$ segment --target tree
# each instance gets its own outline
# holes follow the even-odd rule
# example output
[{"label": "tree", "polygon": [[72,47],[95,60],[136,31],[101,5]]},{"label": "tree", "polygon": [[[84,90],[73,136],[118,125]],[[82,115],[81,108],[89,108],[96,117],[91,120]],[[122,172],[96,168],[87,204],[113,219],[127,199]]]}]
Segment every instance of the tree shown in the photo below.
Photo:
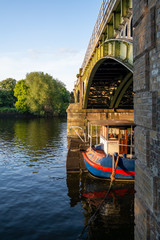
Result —
[{"label": "tree", "polygon": [[14,107],[14,106],[16,99],[14,96],[14,89],[16,84],[16,80],[11,78],[7,78],[7,79],[0,82],[0,107]]},{"label": "tree", "polygon": [[70,99],[70,94],[63,83],[57,80],[53,79],[53,77],[49,75],[42,72],[33,72],[26,75],[26,79],[18,81],[14,89],[14,95],[17,99],[17,103],[16,101],[15,106],[20,112],[29,112],[36,115],[62,115],[66,114],[66,109],[68,106]]},{"label": "tree", "polygon": [[31,112],[38,115],[51,114],[55,113],[54,112],[54,105],[56,102],[56,95],[57,91],[55,87],[55,80],[49,75],[42,72],[33,72],[26,75],[26,84],[28,88],[27,103],[28,106]]},{"label": "tree", "polygon": [[56,107],[55,105],[57,113],[60,115],[64,115],[66,114],[66,110],[69,104],[70,100],[70,94],[68,90],[66,89],[65,84],[58,80],[57,79],[55,83],[56,85],[56,89],[58,90],[57,93],[58,101]]},{"label": "tree", "polygon": [[28,112],[29,109],[26,101],[27,99],[28,87],[26,85],[25,80],[21,80],[19,81],[18,81],[14,89],[14,95],[17,99],[17,103],[16,101],[15,106],[18,111],[23,113]]},{"label": "tree", "polygon": [[15,99],[12,92],[10,91],[0,90],[0,107],[14,107]]},{"label": "tree", "polygon": [[7,79],[0,82],[0,90],[13,91],[16,84],[16,80],[12,78],[7,78]]}]

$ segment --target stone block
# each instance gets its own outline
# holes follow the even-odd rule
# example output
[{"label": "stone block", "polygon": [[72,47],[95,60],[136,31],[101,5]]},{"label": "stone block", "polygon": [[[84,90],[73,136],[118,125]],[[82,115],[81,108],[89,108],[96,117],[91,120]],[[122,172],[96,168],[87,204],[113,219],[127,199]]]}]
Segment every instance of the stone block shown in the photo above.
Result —
[{"label": "stone block", "polygon": [[153,212],[154,206],[154,198],[153,181],[153,176],[151,171],[143,164],[139,160],[136,160],[135,169],[136,174],[135,177],[135,189],[138,195],[138,198],[142,199],[145,205],[146,209],[150,209],[151,212]]},{"label": "stone block", "polygon": [[134,113],[135,123],[140,126],[147,127],[145,128],[151,129],[155,128],[156,124],[156,118],[157,112],[156,114],[157,106],[157,98],[155,93],[149,92],[139,92],[134,95],[134,106],[135,110]]},{"label": "stone block", "polygon": [[147,88],[148,84],[146,81],[146,72],[148,69],[148,67],[146,63],[146,56],[144,53],[144,55],[137,59],[134,64],[134,68],[133,79],[134,79],[133,84],[134,91],[145,90]]},{"label": "stone block", "polygon": [[135,235],[134,239],[137,240],[145,240],[149,239],[149,234],[150,236],[149,230],[149,226],[148,221],[149,223],[149,217],[148,212],[143,203],[138,197],[136,193],[135,198],[135,224],[136,222],[135,229]]},{"label": "stone block", "polygon": [[[139,5],[143,5],[143,10],[139,10],[141,14],[137,21],[134,22],[135,27],[134,34],[133,39],[134,37],[134,43],[133,53],[134,59],[138,58],[141,55],[148,49],[149,50],[155,47],[156,41],[156,18],[155,20],[156,12],[156,8],[154,7],[149,8],[144,7],[144,4],[141,3],[145,1],[138,1],[140,2]],[[135,9],[133,9],[133,16],[137,13]]]},{"label": "stone block", "polygon": [[140,21],[142,18],[144,14],[146,9],[146,5],[145,1],[133,0],[133,24],[134,28],[136,24],[137,25]]}]

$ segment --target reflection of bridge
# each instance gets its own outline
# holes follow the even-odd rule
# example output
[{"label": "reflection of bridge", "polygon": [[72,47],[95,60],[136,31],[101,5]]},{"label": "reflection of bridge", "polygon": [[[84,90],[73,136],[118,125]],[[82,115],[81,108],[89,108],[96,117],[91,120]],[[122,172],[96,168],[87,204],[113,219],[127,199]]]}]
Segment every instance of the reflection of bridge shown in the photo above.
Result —
[{"label": "reflection of bridge", "polygon": [[75,104],[71,104],[68,109],[68,134],[69,136],[73,134],[69,127],[73,125],[77,125],[84,126],[84,119],[90,120],[93,119],[102,119],[119,117],[121,114],[125,118],[133,118],[133,51],[132,38],[133,34],[132,27],[132,0],[103,0],[99,13],[86,53],[82,66],[77,77],[74,90]]}]

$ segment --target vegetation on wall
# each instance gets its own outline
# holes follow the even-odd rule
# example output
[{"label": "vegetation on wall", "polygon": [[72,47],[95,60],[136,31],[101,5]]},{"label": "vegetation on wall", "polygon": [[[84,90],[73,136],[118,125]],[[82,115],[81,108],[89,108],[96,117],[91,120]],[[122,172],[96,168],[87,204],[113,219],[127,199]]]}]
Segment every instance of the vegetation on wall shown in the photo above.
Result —
[{"label": "vegetation on wall", "polygon": [[48,74],[44,74],[43,72],[33,72],[27,74],[25,79],[16,82],[16,79],[7,79],[1,82],[0,83],[0,108],[5,108],[5,113],[7,108],[12,108],[12,112],[14,106],[15,111],[22,113],[30,113],[34,115],[43,116],[56,116],[60,115],[61,116],[66,114],[66,110],[69,104],[70,100],[70,94],[63,83],[57,79],[53,79],[53,77]]}]

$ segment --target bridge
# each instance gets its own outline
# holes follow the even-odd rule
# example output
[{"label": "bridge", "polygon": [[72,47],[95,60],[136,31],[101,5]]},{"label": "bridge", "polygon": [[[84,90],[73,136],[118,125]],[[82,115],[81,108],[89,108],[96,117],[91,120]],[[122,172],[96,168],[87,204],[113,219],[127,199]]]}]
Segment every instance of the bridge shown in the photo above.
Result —
[{"label": "bridge", "polygon": [[124,119],[133,119],[133,39],[133,31],[132,8],[132,0],[103,0],[102,4],[100,8],[97,20],[92,33],[83,63],[77,75],[77,80],[74,87],[74,93],[75,103],[70,105],[67,111],[68,121],[68,130],[67,132],[68,136],[73,136],[74,132],[71,126],[82,126],[85,130],[87,120],[97,119],[118,118],[120,117]]},{"label": "bridge", "polygon": [[[160,154],[160,0],[133,0],[133,10],[131,0],[103,0],[99,13],[88,47],[82,66],[79,71],[75,85],[74,90],[75,103],[70,105],[67,111],[67,136],[74,136],[74,132],[72,126],[79,126],[86,131],[87,121],[105,119],[133,119],[133,113],[136,125],[135,132],[135,152],[136,156],[135,167],[136,176],[135,181],[135,240],[147,240],[160,239],[160,162],[159,158]],[[134,97],[134,110],[133,107],[133,95]],[[132,9],[133,11],[133,21],[132,18]],[[134,62],[133,59],[133,51],[134,53]]]}]

